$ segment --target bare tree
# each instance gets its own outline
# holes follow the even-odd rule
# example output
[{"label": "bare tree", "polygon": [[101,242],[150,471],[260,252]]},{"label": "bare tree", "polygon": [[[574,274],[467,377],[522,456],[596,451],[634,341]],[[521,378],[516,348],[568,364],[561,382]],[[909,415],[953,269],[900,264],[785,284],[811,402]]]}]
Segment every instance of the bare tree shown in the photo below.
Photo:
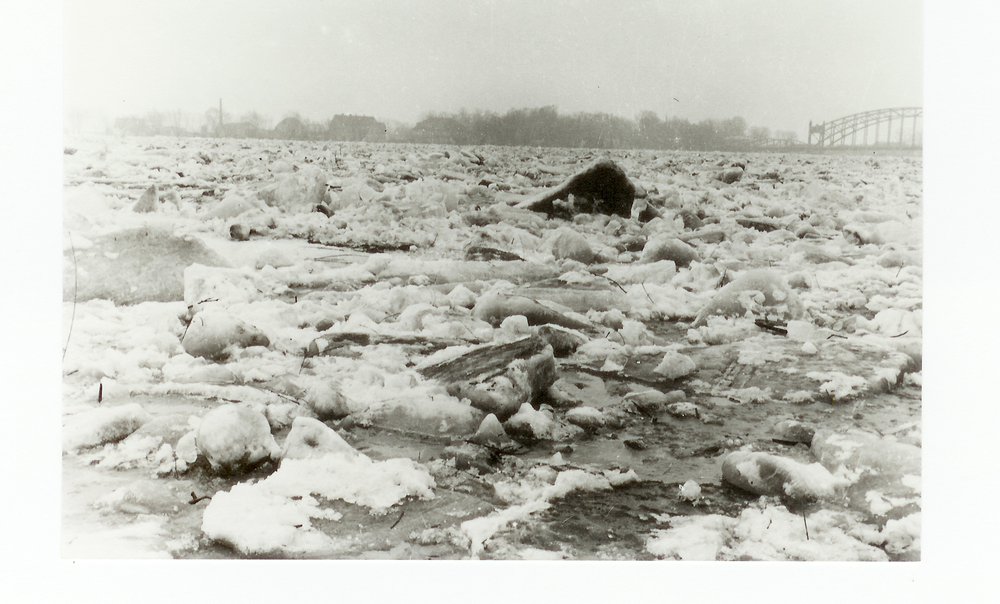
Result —
[{"label": "bare tree", "polygon": [[271,125],[271,121],[269,117],[262,115],[255,111],[251,111],[245,114],[240,117],[239,121],[250,124],[259,129],[270,129]]},{"label": "bare tree", "polygon": [[[204,117],[208,132],[213,132],[219,129],[220,125],[219,114],[219,109],[214,107],[207,109]],[[222,123],[228,123],[232,121],[231,114],[227,111],[223,110],[222,115]]]},{"label": "bare tree", "polygon": [[175,109],[167,112],[167,122],[169,126],[179,131],[189,129],[191,120],[188,112],[181,109]]},{"label": "bare tree", "polygon": [[159,133],[167,121],[168,115],[157,110],[150,110],[145,115],[145,119],[152,133],[155,134]]}]

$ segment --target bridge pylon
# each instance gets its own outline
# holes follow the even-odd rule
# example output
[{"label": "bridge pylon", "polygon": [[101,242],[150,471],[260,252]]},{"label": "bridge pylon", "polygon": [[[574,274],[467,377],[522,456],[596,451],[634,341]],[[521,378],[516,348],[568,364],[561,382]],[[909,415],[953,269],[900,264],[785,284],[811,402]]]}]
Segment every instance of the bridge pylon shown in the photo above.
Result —
[{"label": "bridge pylon", "polygon": [[[862,147],[885,146],[900,148],[913,148],[922,147],[922,141],[918,141],[918,119],[922,121],[922,107],[903,107],[874,110],[850,115],[832,121],[815,124],[810,120],[807,144],[811,146],[828,147]],[[885,125],[885,137],[882,136],[882,125]]]}]

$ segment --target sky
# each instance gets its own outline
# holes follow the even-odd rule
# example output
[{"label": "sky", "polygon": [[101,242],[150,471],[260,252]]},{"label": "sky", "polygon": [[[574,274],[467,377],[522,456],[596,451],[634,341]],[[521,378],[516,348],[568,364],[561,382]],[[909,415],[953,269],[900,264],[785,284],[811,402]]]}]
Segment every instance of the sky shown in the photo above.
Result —
[{"label": "sky", "polygon": [[324,0],[272,1],[258,0],[66,0],[65,5],[65,108],[115,117],[181,109],[200,116],[222,100],[224,110],[237,118],[253,109],[276,122],[293,112],[322,121],[340,113],[369,115],[412,124],[430,112],[488,110],[502,113],[513,108],[556,106],[560,113],[604,112],[632,119],[642,111],[692,120],[741,116],[751,125],[806,133],[808,121],[823,122],[870,109],[922,105],[923,37],[922,2],[910,0],[715,0],[691,1],[499,0]]}]

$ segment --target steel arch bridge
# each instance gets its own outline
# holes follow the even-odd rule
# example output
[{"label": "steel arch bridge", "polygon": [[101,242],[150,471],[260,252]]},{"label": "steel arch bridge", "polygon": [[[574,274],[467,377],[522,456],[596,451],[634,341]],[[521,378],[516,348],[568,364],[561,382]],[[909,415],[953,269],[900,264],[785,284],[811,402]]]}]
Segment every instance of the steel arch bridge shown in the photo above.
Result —
[{"label": "steel arch bridge", "polygon": [[874,110],[855,114],[832,121],[814,125],[810,120],[808,144],[822,147],[843,146],[855,147],[884,146],[915,148],[922,145],[917,136],[917,119],[922,120],[922,107],[905,107]]}]

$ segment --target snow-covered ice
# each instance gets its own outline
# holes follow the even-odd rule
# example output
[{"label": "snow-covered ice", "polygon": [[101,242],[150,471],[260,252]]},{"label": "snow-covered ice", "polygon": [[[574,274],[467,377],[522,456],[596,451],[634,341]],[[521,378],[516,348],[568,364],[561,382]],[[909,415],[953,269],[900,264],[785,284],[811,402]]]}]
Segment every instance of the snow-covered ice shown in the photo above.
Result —
[{"label": "snow-covered ice", "polygon": [[[79,151],[65,157],[62,447],[67,487],[64,557],[200,557],[207,546],[226,555],[359,557],[366,546],[344,526],[344,517],[392,515],[385,527],[368,529],[392,543],[388,556],[571,558],[909,560],[921,558],[922,166],[920,157],[605,151],[628,176],[640,197],[630,213],[553,218],[518,207],[594,162],[593,150],[354,144],[260,140],[91,137],[70,142]],[[426,377],[427,368],[526,338],[543,341],[542,353],[495,368],[482,358],[471,364],[479,373],[448,381]],[[562,506],[574,507],[590,523],[632,532],[642,545],[600,542],[591,534],[575,546],[551,523],[573,521]],[[811,503],[805,518],[777,501],[744,504],[738,513],[688,515],[732,498],[721,486],[726,477],[743,489]],[[662,505],[670,526],[652,528],[631,511]],[[785,429],[793,420],[815,431],[811,440]],[[669,497],[644,489],[649,484],[669,484]],[[415,524],[430,513],[437,528]],[[622,514],[600,517],[618,501]]]}]

